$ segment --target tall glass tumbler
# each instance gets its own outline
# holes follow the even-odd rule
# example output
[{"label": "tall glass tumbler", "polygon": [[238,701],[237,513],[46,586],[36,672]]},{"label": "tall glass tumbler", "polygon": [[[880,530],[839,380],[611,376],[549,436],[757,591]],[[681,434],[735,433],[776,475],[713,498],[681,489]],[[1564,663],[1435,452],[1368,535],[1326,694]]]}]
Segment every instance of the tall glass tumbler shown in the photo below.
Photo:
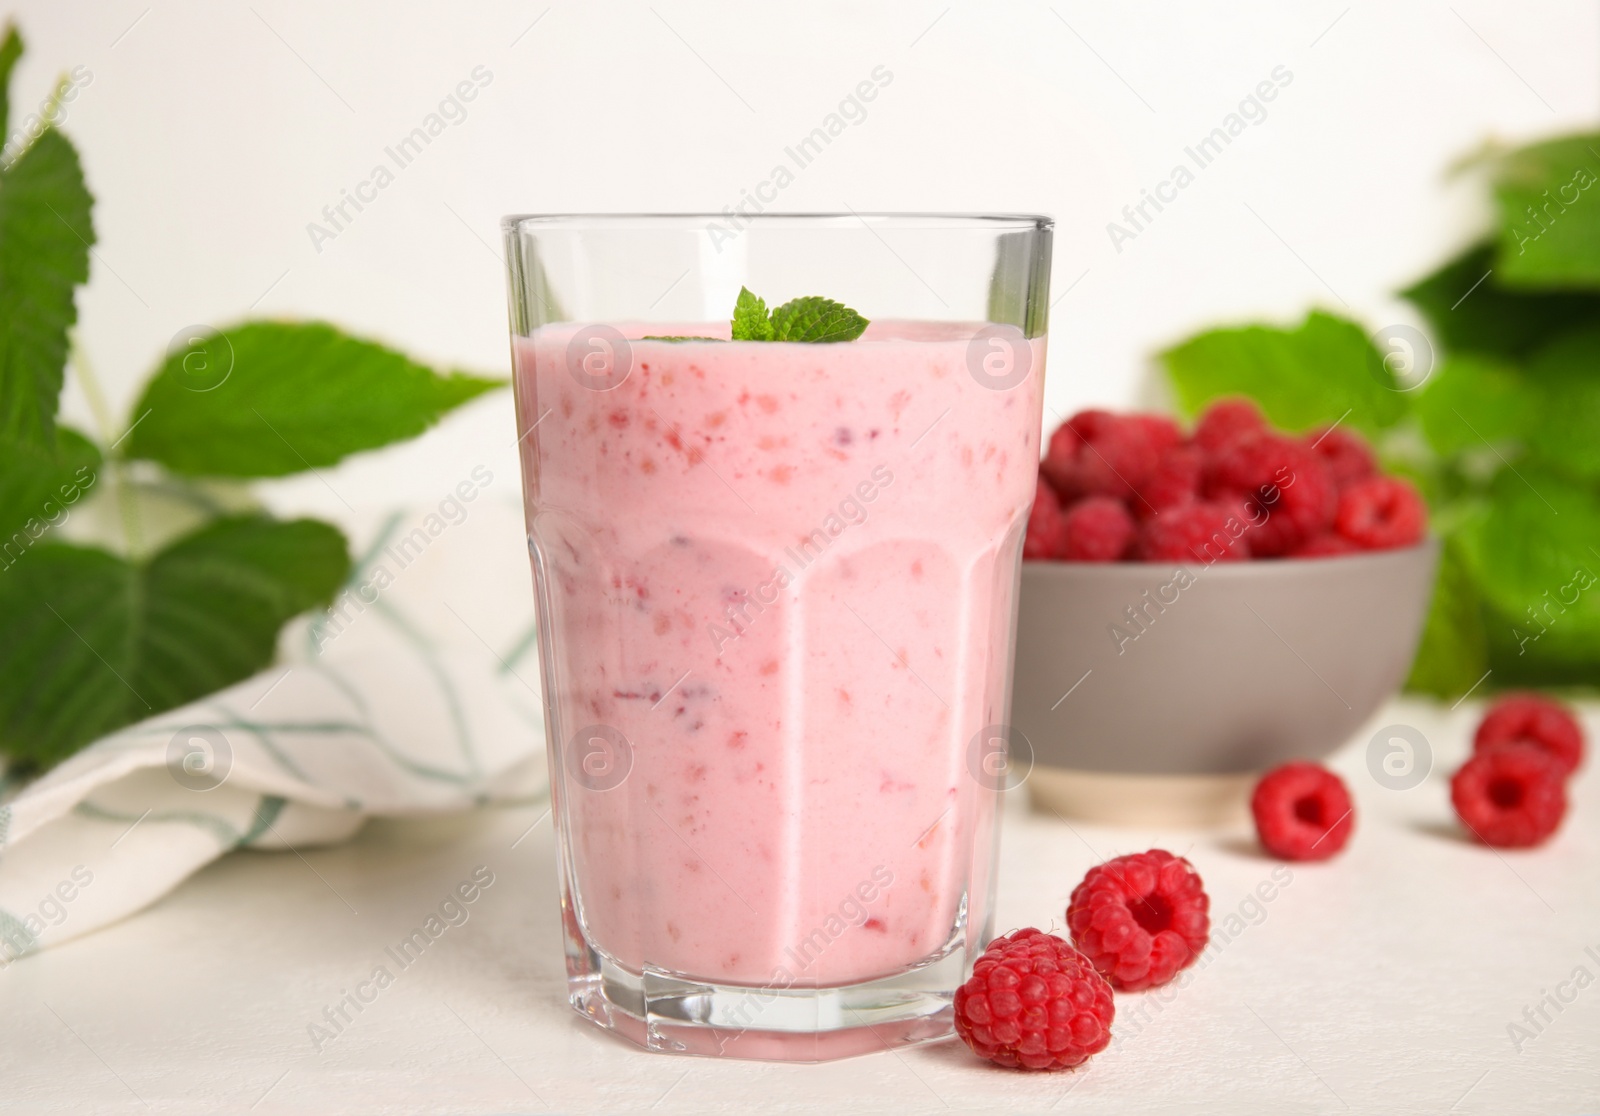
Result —
[{"label": "tall glass tumbler", "polygon": [[[1051,221],[1027,215],[851,214],[727,216],[522,215],[505,219],[514,369],[528,531],[540,618],[540,646],[571,1002],[585,1017],[652,1050],[809,1062],[949,1036],[952,996],[990,934],[1019,559],[1038,463]],[[744,287],[774,309],[809,295],[836,300],[871,320],[857,340],[730,341],[730,317]]]}]

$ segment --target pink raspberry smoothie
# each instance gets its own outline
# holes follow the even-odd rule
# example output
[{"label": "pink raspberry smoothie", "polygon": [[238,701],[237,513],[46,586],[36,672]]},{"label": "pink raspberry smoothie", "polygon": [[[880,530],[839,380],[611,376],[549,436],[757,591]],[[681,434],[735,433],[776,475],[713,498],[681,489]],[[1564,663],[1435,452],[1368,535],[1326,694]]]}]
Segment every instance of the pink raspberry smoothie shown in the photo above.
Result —
[{"label": "pink raspberry smoothie", "polygon": [[545,326],[515,344],[516,388],[525,457],[527,515],[544,629],[558,653],[545,656],[556,805],[570,836],[563,870],[571,909],[589,946],[624,967],[731,985],[837,986],[891,975],[959,947],[976,951],[988,927],[997,791],[973,774],[973,737],[1006,719],[1017,567],[1039,455],[1043,338],[1014,343],[1029,350],[1031,372],[1010,390],[992,390],[969,372],[969,344],[979,325],[874,322],[858,341],[829,344],[640,340],[645,333],[728,337],[728,325],[619,325],[631,362],[626,379],[605,391],[582,385],[567,364],[576,325]]}]

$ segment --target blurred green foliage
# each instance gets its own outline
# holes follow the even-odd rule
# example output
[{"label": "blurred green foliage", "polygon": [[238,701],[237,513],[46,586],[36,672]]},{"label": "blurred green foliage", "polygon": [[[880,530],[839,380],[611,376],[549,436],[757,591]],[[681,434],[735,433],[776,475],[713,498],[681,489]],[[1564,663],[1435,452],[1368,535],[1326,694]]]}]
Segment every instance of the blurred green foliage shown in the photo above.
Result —
[{"label": "blurred green foliage", "polygon": [[1392,329],[1378,330],[1317,310],[1295,328],[1255,325],[1211,330],[1185,340],[1161,355],[1182,410],[1192,415],[1216,397],[1251,395],[1275,423],[1293,431],[1340,420],[1373,436],[1386,467],[1412,478],[1430,501],[1434,530],[1446,544],[1427,627],[1409,682],[1412,689],[1452,699],[1477,686],[1595,687],[1600,684],[1600,164],[1600,134],[1565,137],[1490,156],[1482,165],[1494,201],[1495,224],[1477,243],[1401,293],[1425,318],[1431,339]]}]

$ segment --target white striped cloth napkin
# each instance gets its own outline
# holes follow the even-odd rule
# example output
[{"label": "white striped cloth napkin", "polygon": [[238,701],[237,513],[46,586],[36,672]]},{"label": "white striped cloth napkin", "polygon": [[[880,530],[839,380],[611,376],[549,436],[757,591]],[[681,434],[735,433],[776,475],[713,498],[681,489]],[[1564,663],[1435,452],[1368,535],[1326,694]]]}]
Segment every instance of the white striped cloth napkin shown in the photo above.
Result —
[{"label": "white striped cloth napkin", "polygon": [[[0,810],[0,968],[35,950],[96,930],[153,903],[201,867],[235,848],[297,849],[347,840],[371,817],[464,811],[493,802],[536,800],[547,794],[540,701],[535,682],[532,594],[517,510],[484,501],[456,523],[446,523],[428,510],[390,514],[378,528],[333,611],[300,621],[284,635],[285,662],[228,689],[100,739],[35,782],[11,788]],[[383,591],[361,595],[359,587],[381,580]]]}]

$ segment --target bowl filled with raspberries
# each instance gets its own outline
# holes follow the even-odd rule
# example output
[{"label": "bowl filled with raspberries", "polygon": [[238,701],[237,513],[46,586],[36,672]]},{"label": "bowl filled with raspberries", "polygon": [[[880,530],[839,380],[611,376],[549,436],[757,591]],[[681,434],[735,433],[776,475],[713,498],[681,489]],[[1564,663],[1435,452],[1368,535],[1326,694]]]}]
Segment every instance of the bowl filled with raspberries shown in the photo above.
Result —
[{"label": "bowl filled with raspberries", "polygon": [[1341,424],[1292,433],[1274,428],[1251,401],[1231,397],[1213,403],[1188,430],[1166,415],[1083,411],[1064,422],[1049,439],[1025,536],[1011,727],[1031,745],[1033,796],[1063,813],[1131,823],[1225,821],[1242,814],[1255,776],[1291,759],[1318,759],[1347,739],[1404,682],[1426,619],[1438,556],[1422,498],[1405,479],[1384,474],[1364,438]]}]

